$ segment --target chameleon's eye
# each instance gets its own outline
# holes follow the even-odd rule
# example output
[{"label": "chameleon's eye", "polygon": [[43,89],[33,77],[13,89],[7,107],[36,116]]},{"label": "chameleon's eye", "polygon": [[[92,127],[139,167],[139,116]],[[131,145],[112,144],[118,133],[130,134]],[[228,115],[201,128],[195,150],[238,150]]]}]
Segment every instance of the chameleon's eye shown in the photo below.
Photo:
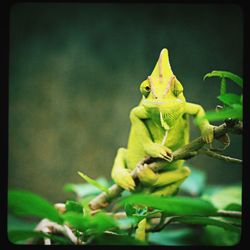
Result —
[{"label": "chameleon's eye", "polygon": [[151,88],[148,81],[147,80],[143,82],[142,83],[140,87],[140,90],[143,95],[143,96],[147,97],[149,94],[151,90]]},{"label": "chameleon's eye", "polygon": [[182,94],[182,90],[175,89],[174,88],[173,93],[177,98],[181,92]]},{"label": "chameleon's eye", "polygon": [[172,91],[173,94],[177,97],[183,92],[183,88],[180,82],[175,78],[173,83],[171,87]]}]

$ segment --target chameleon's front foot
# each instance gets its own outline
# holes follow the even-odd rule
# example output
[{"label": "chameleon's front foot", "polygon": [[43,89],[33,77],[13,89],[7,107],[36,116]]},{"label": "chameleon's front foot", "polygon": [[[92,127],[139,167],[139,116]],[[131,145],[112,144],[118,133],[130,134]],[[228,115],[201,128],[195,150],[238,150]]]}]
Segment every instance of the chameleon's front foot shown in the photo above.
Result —
[{"label": "chameleon's front foot", "polygon": [[201,129],[201,135],[204,142],[208,144],[211,143],[212,143],[212,142],[214,138],[214,126],[209,124],[205,126]]},{"label": "chameleon's front foot", "polygon": [[145,152],[150,156],[156,158],[160,158],[165,160],[169,162],[171,162],[173,159],[173,154],[171,149],[159,144],[155,143],[152,143],[145,145]]},{"label": "chameleon's front foot", "polygon": [[112,172],[112,177],[116,183],[118,185],[124,189],[129,190],[134,190],[135,186],[135,183],[133,179],[129,170],[124,168],[120,168]]}]

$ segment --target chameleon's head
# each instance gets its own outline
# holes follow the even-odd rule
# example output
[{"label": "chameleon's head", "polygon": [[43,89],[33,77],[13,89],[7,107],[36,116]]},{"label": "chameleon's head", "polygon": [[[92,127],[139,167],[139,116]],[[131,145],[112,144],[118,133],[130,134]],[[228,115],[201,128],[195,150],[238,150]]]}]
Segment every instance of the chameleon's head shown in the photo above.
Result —
[{"label": "chameleon's head", "polygon": [[185,99],[183,95],[183,88],[181,83],[177,79],[173,73],[169,61],[168,50],[164,48],[161,52],[157,63],[151,75],[147,79],[142,82],[140,86],[140,90],[143,96],[142,105],[146,108],[147,112],[152,113],[152,116],[156,116],[161,117],[161,123],[164,128],[168,128],[173,126],[175,121],[183,114],[185,103]]}]

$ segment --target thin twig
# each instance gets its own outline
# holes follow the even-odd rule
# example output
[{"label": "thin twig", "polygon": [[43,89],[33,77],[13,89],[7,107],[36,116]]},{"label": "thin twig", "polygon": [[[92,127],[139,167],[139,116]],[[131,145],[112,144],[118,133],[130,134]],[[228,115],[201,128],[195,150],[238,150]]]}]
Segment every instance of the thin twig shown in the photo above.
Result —
[{"label": "thin twig", "polygon": [[201,149],[197,151],[200,154],[204,154],[209,156],[213,158],[214,158],[228,162],[238,164],[242,164],[242,160],[240,159],[234,158],[220,154],[215,152],[208,149]]},{"label": "thin twig", "polygon": [[234,218],[242,218],[242,212],[238,211],[232,211],[224,210],[220,210],[217,212],[218,216],[220,216]]}]

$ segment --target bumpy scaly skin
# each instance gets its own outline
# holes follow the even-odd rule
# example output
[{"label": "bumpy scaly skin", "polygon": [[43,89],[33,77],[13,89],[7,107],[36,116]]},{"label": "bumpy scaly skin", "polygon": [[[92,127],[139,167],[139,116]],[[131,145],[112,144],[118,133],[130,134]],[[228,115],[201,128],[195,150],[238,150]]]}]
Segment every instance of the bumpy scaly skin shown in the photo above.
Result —
[{"label": "bumpy scaly skin", "polygon": [[[140,89],[143,95],[142,99],[138,106],[132,109],[130,113],[131,129],[127,149],[123,148],[119,148],[112,170],[112,177],[116,183],[126,190],[135,190],[135,183],[130,174],[131,170],[133,170],[139,161],[148,156],[161,158],[166,160],[166,166],[161,172],[155,173],[144,166],[141,167],[138,176],[142,185],[156,195],[170,195],[174,193],[190,173],[189,168],[183,166],[184,160],[172,161],[172,152],[182,146],[189,142],[189,133],[188,116],[191,115],[197,117],[202,117],[205,113],[203,109],[200,105],[186,102],[183,92],[182,84],[174,76],[169,63],[168,53],[167,49],[163,49],[161,53],[158,61],[151,75],[146,80],[141,83]],[[213,139],[213,126],[206,120],[199,126],[203,140],[207,143],[211,143]]]}]

